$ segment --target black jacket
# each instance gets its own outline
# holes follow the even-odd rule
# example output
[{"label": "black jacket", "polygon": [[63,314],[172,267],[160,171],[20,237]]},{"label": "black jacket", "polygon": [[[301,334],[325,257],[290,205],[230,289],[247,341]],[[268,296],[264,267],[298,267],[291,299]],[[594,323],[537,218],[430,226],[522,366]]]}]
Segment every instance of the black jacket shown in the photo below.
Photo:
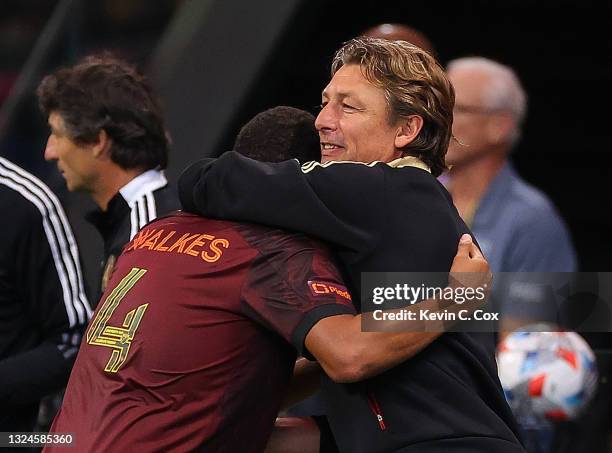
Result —
[{"label": "black jacket", "polygon": [[[209,216],[261,223],[304,232],[333,244],[354,300],[359,301],[361,272],[448,272],[457,248],[459,237],[468,230],[455,209],[449,194],[430,173],[410,164],[397,169],[383,163],[366,164],[347,162],[328,164],[307,163],[301,168],[296,160],[274,164],[260,163],[230,152],[217,159],[205,159],[188,168],[179,180],[179,197],[185,210]],[[346,385],[325,381],[323,394],[328,403],[328,418],[340,450],[347,453],[468,451],[473,452],[522,452],[522,447],[517,439],[515,421],[505,400],[497,374],[493,334],[446,333],[416,356],[391,370],[365,382]]]},{"label": "black jacket", "polygon": [[80,343],[82,333],[91,315],[91,309],[86,298],[76,242],[59,201],[46,185],[32,175],[7,160],[0,158],[0,210],[1,214],[0,267],[0,431],[32,431],[36,420],[40,398],[65,386]]},{"label": "black jacket", "polygon": [[104,246],[104,254],[101,266],[101,282],[100,289],[95,300],[97,305],[98,298],[103,292],[114,268],[115,261],[121,253],[124,247],[144,225],[160,216],[168,213],[179,208],[179,203],[175,192],[168,183],[162,172],[155,170],[150,170],[133,179],[110,200],[106,211],[96,210],[87,214],[86,219],[95,226],[103,238]]}]

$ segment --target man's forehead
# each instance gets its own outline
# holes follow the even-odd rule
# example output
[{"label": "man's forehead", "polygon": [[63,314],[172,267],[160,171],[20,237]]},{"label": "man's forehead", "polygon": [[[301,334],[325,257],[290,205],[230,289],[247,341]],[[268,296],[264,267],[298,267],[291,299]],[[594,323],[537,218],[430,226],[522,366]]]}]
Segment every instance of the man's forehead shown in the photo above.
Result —
[{"label": "man's forehead", "polygon": [[51,111],[48,116],[48,121],[50,124],[53,123],[58,124],[56,123],[61,122],[64,120],[63,119],[59,113],[55,111]]},{"label": "man's forehead", "polygon": [[456,97],[462,98],[464,97],[478,99],[481,97],[483,92],[488,85],[490,79],[488,74],[481,71],[466,69],[456,69],[449,71],[448,76],[455,89]]},{"label": "man's forehead", "polygon": [[64,120],[62,116],[59,112],[55,111],[51,111],[49,114],[47,121],[50,126],[61,127],[65,126],[64,125]]},{"label": "man's forehead", "polygon": [[66,126],[63,116],[58,112],[52,111],[49,115],[47,121],[49,127],[54,134],[62,135],[66,133]]},{"label": "man's forehead", "polygon": [[460,67],[456,68],[451,68],[447,73],[449,78],[452,78],[458,80],[476,80],[477,83],[486,80],[490,78],[490,74],[488,72],[478,68],[466,67]]},{"label": "man's forehead", "polygon": [[322,97],[328,97],[332,96],[341,98],[350,97],[357,97],[365,91],[375,88],[364,76],[359,65],[353,64],[349,64],[341,67],[334,75],[326,87],[322,90]]}]

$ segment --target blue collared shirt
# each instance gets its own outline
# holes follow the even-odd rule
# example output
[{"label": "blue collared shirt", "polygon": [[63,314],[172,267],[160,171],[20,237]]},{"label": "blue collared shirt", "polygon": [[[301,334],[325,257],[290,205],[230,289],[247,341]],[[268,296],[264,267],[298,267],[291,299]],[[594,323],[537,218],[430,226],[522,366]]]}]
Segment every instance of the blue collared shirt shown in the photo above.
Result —
[{"label": "blue collared shirt", "polygon": [[[525,182],[516,172],[511,164],[507,163],[502,168],[489,187],[479,204],[470,227],[490,265],[492,271],[496,273],[504,272],[574,272],[577,268],[576,256],[568,230],[551,201],[544,193]],[[559,315],[551,302],[555,299],[551,295],[559,282],[554,282],[560,277],[553,275],[549,276],[550,281],[543,281],[541,286],[532,287],[530,292],[511,290],[515,287],[512,276],[505,274],[498,274],[495,278],[495,289],[492,294],[494,303],[504,316],[508,315],[542,321],[557,322]]]},{"label": "blue collared shirt", "polygon": [[520,178],[511,164],[507,163],[499,172],[482,198],[475,214],[471,228],[494,272],[574,272],[577,267],[576,256],[568,230],[552,203],[546,195]]}]

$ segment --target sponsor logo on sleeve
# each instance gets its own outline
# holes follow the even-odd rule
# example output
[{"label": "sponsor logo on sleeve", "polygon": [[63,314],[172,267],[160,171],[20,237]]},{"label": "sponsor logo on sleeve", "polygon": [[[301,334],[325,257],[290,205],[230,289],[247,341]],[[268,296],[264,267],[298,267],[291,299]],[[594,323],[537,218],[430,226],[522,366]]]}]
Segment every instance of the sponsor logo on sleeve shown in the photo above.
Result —
[{"label": "sponsor logo on sleeve", "polygon": [[316,297],[321,296],[329,295],[331,294],[336,295],[343,299],[347,302],[352,302],[351,296],[346,288],[342,286],[325,282],[317,281],[308,281],[308,285],[312,295]]}]

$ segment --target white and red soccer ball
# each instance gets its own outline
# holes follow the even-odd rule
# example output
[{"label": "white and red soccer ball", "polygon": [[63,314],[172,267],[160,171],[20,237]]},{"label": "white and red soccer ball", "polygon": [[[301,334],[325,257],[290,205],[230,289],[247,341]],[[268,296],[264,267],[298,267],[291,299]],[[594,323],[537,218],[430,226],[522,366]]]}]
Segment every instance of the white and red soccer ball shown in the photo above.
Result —
[{"label": "white and red soccer ball", "polygon": [[559,332],[517,331],[507,336],[498,348],[497,357],[499,375],[506,398],[517,419],[532,417],[555,421],[571,420],[581,413],[596,392],[598,376],[595,357],[592,350],[583,338],[575,332]]}]

